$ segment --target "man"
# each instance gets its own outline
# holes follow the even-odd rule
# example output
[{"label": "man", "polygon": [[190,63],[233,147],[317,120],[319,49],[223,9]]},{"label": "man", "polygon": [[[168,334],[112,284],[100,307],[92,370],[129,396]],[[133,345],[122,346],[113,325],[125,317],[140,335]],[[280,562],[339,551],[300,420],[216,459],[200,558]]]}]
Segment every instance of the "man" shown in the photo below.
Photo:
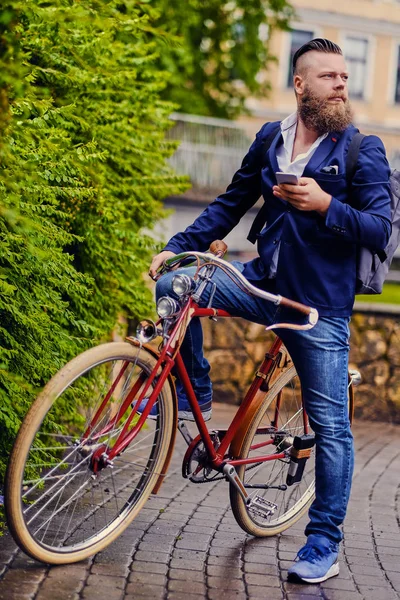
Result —
[{"label": "man", "polygon": [[[264,198],[263,229],[258,235],[258,257],[247,264],[235,264],[254,285],[315,307],[321,316],[317,324],[311,331],[280,330],[279,334],[288,349],[300,377],[305,405],[316,440],[316,497],[309,511],[309,522],[306,528],[307,544],[299,551],[296,561],[289,571],[289,578],[295,581],[320,582],[338,574],[338,547],[342,537],[341,528],[349,497],[353,467],[353,443],[347,412],[347,383],[349,323],[355,294],[357,246],[366,246],[376,251],[386,246],[390,233],[389,168],[382,143],[376,136],[367,136],[362,141],[350,195],[345,175],[345,160],[350,141],[357,130],[351,123],[352,117],[347,88],[348,75],[341,49],[329,40],[315,39],[301,47],[293,58],[294,87],[298,110],[280,123],[268,123],[261,129],[227,191],[216,199],[185,232],[175,235],[160,254],[154,257],[150,269],[152,277],[164,260],[178,252],[190,250],[205,250],[214,239],[223,239],[262,194]],[[218,269],[215,278],[218,287],[212,305],[256,322],[270,324],[275,318],[273,305],[244,294]],[[211,415],[211,385],[208,374],[209,366],[203,355],[201,324],[194,318],[189,328],[181,352],[206,419]],[[298,185],[276,185],[275,174],[278,170],[299,176]],[[180,418],[192,417],[182,386],[177,382]],[[156,296],[171,294],[171,273],[159,279]],[[276,130],[268,151],[264,152],[265,140]]]}]

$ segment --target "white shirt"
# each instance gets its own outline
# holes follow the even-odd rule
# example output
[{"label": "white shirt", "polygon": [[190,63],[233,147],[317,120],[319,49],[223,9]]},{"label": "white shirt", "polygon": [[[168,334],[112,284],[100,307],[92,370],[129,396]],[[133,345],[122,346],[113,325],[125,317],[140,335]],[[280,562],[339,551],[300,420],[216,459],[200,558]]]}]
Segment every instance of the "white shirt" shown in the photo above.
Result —
[{"label": "white shirt", "polygon": [[[276,154],[277,161],[279,167],[279,171],[293,174],[300,178],[303,174],[305,167],[322,141],[327,137],[328,132],[318,137],[306,153],[299,154],[293,161],[291,160],[297,127],[297,121],[298,119],[297,112],[294,112],[281,122],[281,131],[283,139],[283,144],[278,147]],[[273,279],[276,275],[280,247],[280,240],[273,255],[270,268],[269,277]]]}]

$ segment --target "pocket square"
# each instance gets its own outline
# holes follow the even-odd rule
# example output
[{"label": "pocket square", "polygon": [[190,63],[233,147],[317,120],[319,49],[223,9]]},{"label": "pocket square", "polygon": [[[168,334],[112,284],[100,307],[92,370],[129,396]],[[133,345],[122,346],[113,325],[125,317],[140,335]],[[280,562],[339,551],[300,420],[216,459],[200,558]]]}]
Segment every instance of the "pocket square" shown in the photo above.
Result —
[{"label": "pocket square", "polygon": [[334,175],[338,174],[338,165],[330,165],[323,167],[321,170],[321,172],[328,174]]}]

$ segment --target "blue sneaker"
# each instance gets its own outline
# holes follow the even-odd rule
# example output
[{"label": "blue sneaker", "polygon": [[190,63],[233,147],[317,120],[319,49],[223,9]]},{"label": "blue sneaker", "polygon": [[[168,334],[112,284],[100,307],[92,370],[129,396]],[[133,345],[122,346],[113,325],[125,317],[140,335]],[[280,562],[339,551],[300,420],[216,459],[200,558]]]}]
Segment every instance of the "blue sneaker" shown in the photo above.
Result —
[{"label": "blue sneaker", "polygon": [[[178,399],[178,419],[181,420],[193,421],[195,420],[190,406],[188,402]],[[212,415],[212,400],[204,403],[199,404],[202,414],[204,420],[207,421],[211,419]],[[157,401],[153,406],[149,413],[148,418],[153,419],[157,419],[158,412]],[[146,406],[148,399],[144,398],[138,408],[137,412],[140,414],[143,412]]]},{"label": "blue sneaker", "polygon": [[294,565],[288,571],[288,581],[294,582],[319,583],[339,574],[338,553],[338,544],[334,543],[324,536],[319,534],[309,534],[306,545],[299,550]]}]

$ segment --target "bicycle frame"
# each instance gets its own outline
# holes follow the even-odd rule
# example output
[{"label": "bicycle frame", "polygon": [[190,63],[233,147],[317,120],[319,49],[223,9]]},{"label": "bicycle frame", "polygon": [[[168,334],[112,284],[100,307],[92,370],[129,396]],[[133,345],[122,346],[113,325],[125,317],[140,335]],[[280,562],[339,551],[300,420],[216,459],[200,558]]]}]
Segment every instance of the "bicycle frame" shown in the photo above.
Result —
[{"label": "bicycle frame", "polygon": [[[245,459],[230,459],[228,453],[229,447],[250,408],[257,393],[272,374],[282,346],[282,341],[277,337],[267,353],[229,427],[223,436],[220,446],[216,450],[204,419],[180,352],[180,343],[184,336],[188,324],[193,317],[211,317],[234,318],[227,311],[210,308],[200,308],[193,299],[189,297],[161,351],[155,367],[148,377],[139,377],[127,395],[117,414],[107,426],[96,433],[95,439],[100,438],[122,418],[132,403],[139,389],[143,388],[113,447],[107,450],[107,460],[110,461],[126,449],[141,429],[165,382],[174,367],[184,387],[201,438],[207,451],[210,465],[217,470],[221,470],[227,464],[234,466],[281,459],[287,457],[285,452]],[[83,441],[89,437],[112,393],[129,364],[125,363],[121,368],[110,390],[89,425],[83,437]],[[145,408],[133,428],[129,431],[132,421],[137,413],[137,409],[154,381],[154,389],[149,397]],[[271,428],[277,431],[280,406],[280,398],[278,396]],[[104,447],[100,447],[93,455],[94,465],[104,454]],[[274,444],[272,439],[256,445],[253,449]],[[308,432],[308,418],[303,410],[304,428]],[[137,339],[127,339],[139,347],[142,345]]]}]

